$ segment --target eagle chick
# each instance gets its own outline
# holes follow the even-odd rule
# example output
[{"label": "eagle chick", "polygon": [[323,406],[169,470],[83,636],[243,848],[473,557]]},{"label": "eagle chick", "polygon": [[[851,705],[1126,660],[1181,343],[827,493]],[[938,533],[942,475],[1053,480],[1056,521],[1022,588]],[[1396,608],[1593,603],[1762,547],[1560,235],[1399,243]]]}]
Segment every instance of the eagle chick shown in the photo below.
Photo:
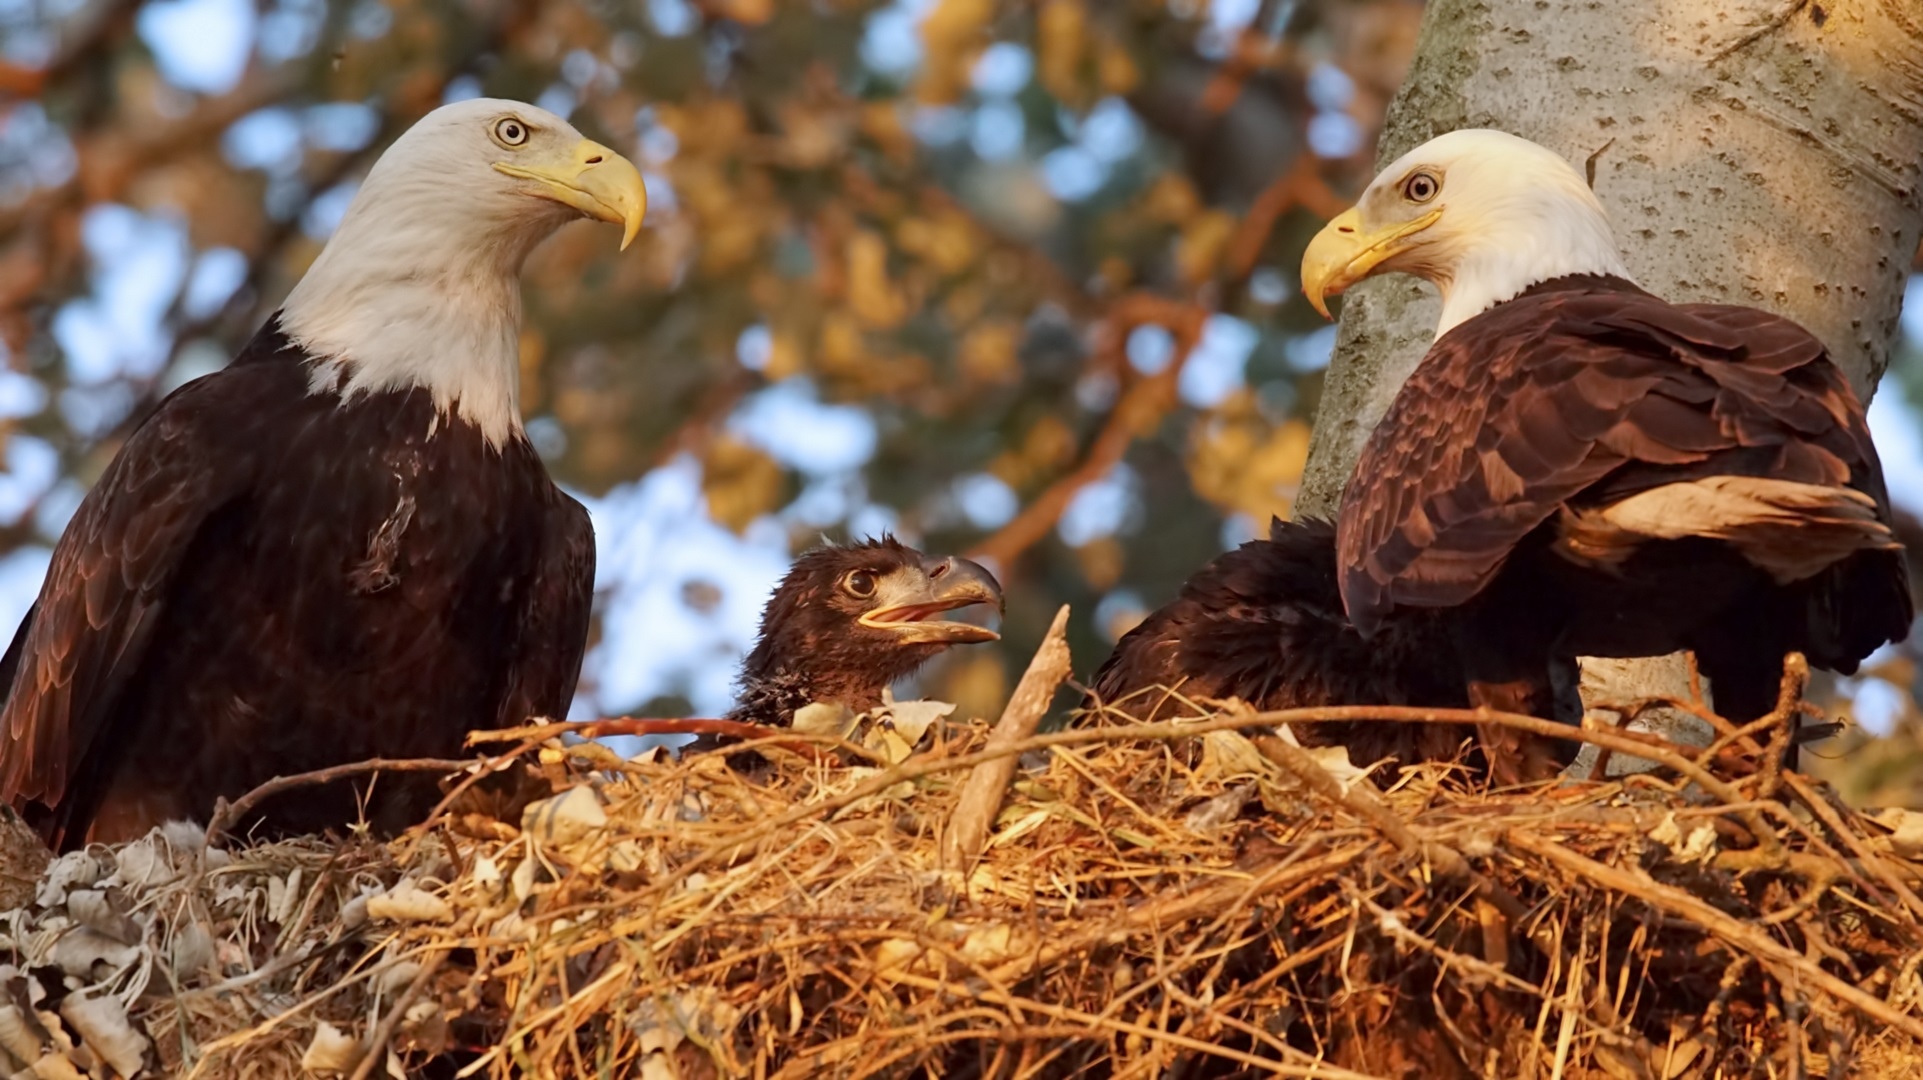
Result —
[{"label": "eagle chick", "polygon": [[766,604],[756,644],[744,661],[738,684],[738,702],[727,719],[773,726],[790,726],[796,710],[815,703],[840,704],[857,713],[880,705],[884,688],[912,673],[952,645],[998,640],[995,630],[940,617],[957,609],[986,603],[1003,610],[1001,587],[984,567],[961,557],[926,555],[887,536],[848,545],[827,545],[801,554]]}]

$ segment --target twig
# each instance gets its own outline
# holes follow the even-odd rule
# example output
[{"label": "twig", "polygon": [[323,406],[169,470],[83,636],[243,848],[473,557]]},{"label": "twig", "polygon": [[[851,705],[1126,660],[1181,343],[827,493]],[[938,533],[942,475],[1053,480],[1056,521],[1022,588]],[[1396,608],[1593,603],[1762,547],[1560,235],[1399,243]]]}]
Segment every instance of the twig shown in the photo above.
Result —
[{"label": "twig", "polygon": [[689,718],[669,719],[624,717],[581,721],[561,721],[527,725],[513,728],[469,731],[465,744],[471,746],[531,740],[542,741],[564,735],[574,735],[587,739],[618,735],[628,736],[691,735],[705,734],[756,740],[788,733],[759,724],[708,718]]},{"label": "twig", "polygon": [[1511,829],[1504,832],[1505,843],[1533,854],[1615,892],[1636,897],[1676,917],[1691,921],[1718,938],[1766,963],[1793,971],[1798,979],[1806,981],[1882,1023],[1900,1029],[1911,1038],[1923,1040],[1923,1020],[1898,1010],[1888,1003],[1829,973],[1816,963],[1753,926],[1731,916],[1686,891],[1656,881],[1643,871],[1614,868],[1571,851],[1549,838]]},{"label": "twig", "polygon": [[410,827],[408,843],[402,854],[403,861],[412,859],[421,841],[445,812],[483,777],[501,771],[545,740],[530,739],[503,753],[483,760],[483,766],[469,772],[443,796],[420,822]]},{"label": "twig", "polygon": [[[1070,606],[1062,605],[984,747],[997,748],[1024,740],[1035,733],[1059,687],[1070,673],[1071,657],[1065,635]],[[964,783],[941,842],[942,868],[952,872],[964,872],[979,856],[1017,767],[1018,758],[1006,755],[976,766]]]},{"label": "twig", "polygon": [[1790,771],[1783,776],[1787,787],[1857,858],[1865,869],[1896,894],[1915,917],[1923,918],[1923,899],[1902,880],[1876,852],[1870,850],[1846,824],[1820,792],[1805,777]]},{"label": "twig", "polygon": [[324,784],[349,777],[380,772],[430,771],[451,772],[466,770],[480,763],[477,759],[418,758],[414,759],[376,759],[335,766],[303,773],[276,777],[261,784],[234,801],[217,806],[206,831],[210,841],[226,832],[262,801],[294,788]]},{"label": "twig", "polygon": [[781,749],[818,761],[822,759],[824,750],[847,749],[872,759],[872,752],[839,738],[818,739],[809,735],[755,723],[705,718],[664,719],[642,718],[610,718],[588,721],[562,721],[505,729],[469,732],[467,746],[523,740],[537,742],[569,734],[588,739],[615,736],[709,735],[738,739],[743,742]]},{"label": "twig", "polygon": [[[1318,880],[1351,867],[1379,841],[1351,844],[1331,853],[1266,867],[1253,881],[1227,881],[1199,889],[1181,885],[1164,891],[1161,897],[1136,905],[1120,916],[1102,921],[1078,933],[1044,944],[1034,954],[1005,962],[992,971],[993,977],[1006,983],[1024,979],[1065,957],[1102,944],[1123,940],[1131,933],[1147,929],[1180,925],[1198,917],[1224,911],[1305,881]],[[1283,973],[1305,961],[1283,961]],[[1343,943],[1340,938],[1325,945],[1337,946]]]},{"label": "twig", "polygon": [[384,1061],[386,1047],[413,1001],[446,960],[448,953],[441,950],[425,961],[414,977],[398,996],[373,1033],[372,1043],[348,1080],[369,1080],[377,1064]]},{"label": "twig", "polygon": [[1338,780],[1300,747],[1266,732],[1250,739],[1260,753],[1325,798],[1345,807],[1372,824],[1406,856],[1425,860],[1446,877],[1467,884],[1480,897],[1492,904],[1513,924],[1526,918],[1528,910],[1512,893],[1475,870],[1456,849],[1442,842],[1418,837],[1410,827],[1381,802],[1379,793],[1366,777],[1355,780],[1346,790]]},{"label": "twig", "polygon": [[[1022,1009],[1060,1020],[1082,1023],[1153,1041],[1163,1041],[1193,1052],[1219,1057],[1281,1076],[1325,1078],[1329,1080],[1377,1080],[1368,1075],[1343,1069],[1290,1048],[1289,1057],[1300,1059],[1300,1064],[1264,1059],[1228,1047],[1163,1030],[1100,1016],[1065,1006],[1033,1000],[1015,998],[987,989],[979,989],[972,994],[976,998],[1009,1007],[1019,1004]],[[892,981],[935,992],[954,993],[955,987],[951,984],[908,973],[894,973],[889,976]]]},{"label": "twig", "polygon": [[[1354,889],[1352,885],[1344,883],[1345,889],[1361,907],[1367,909],[1377,922],[1378,929],[1393,941],[1433,956],[1445,968],[1455,965],[1470,973],[1471,978],[1484,981],[1532,995],[1543,996],[1542,988],[1518,978],[1491,962],[1446,948],[1416,932],[1409,927],[1400,912],[1390,911]],[[1565,1015],[1576,1014],[1579,1009],[1570,1009]]]},{"label": "twig", "polygon": [[1738,37],[1714,52],[1707,60],[1707,64],[1715,65],[1748,48],[1764,38],[1776,33],[1790,23],[1812,0],[1786,0],[1779,7]]}]

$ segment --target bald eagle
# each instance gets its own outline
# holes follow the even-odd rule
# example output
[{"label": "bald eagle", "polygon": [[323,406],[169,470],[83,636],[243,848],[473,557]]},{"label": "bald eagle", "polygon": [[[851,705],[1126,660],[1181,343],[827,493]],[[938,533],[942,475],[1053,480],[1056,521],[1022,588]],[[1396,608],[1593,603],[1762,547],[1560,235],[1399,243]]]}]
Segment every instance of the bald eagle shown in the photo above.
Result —
[{"label": "bald eagle", "polygon": [[[588,514],[555,486],[523,432],[518,407],[520,267],[532,249],[565,222],[583,216],[622,225],[624,249],[641,225],[646,193],[635,165],[543,109],[505,100],[470,100],[437,109],[405,132],[374,164],[330,241],[297,286],[230,367],[187,384],[164,400],[123,446],[60,538],[39,596],[0,664],[9,691],[0,721],[0,799],[21,809],[56,848],[128,838],[170,818],[193,818],[273,777],[369,758],[452,755],[468,729],[563,714],[573,694],[588,629],[594,549]],[[356,792],[343,783],[270,799],[258,823],[277,831],[310,831],[355,820]],[[438,793],[432,783],[385,778],[375,784],[368,818],[383,830],[410,823]]]},{"label": "bald eagle", "polygon": [[757,641],[741,666],[737,704],[727,719],[788,727],[797,709],[816,703],[840,704],[857,713],[882,704],[882,691],[953,645],[997,640],[993,629],[939,617],[946,612],[980,604],[1003,608],[1001,586],[985,568],[962,557],[926,555],[887,536],[847,545],[824,545],[798,557],[766,603]]},{"label": "bald eagle", "polygon": [[[1743,722],[1774,708],[1785,652],[1802,651],[1814,665],[1848,674],[1880,644],[1907,636],[1913,613],[1904,558],[1861,402],[1818,340],[1791,320],[1749,307],[1668,303],[1631,282],[1603,209],[1575,168],[1545,147],[1493,130],[1463,130],[1441,136],[1404,155],[1375,178],[1357,204],[1316,235],[1303,258],[1302,287],[1314,306],[1373,273],[1404,271],[1434,282],[1444,299],[1435,342],[1366,443],[1342,497],[1337,539],[1343,601],[1358,630],[1372,636],[1413,611],[1449,610],[1472,702],[1494,708],[1550,716],[1550,663],[1579,656],[1637,657],[1693,649],[1722,715]],[[1484,731],[1509,780],[1546,772],[1553,764],[1535,747]]]},{"label": "bald eagle", "polygon": [[[1084,708],[1104,706],[1146,722],[1193,713],[1184,700],[1241,698],[1260,711],[1326,706],[1383,705],[1455,708],[1467,705],[1464,682],[1448,627],[1433,613],[1415,613],[1387,627],[1372,640],[1365,639],[1348,620],[1339,590],[1333,524],[1315,518],[1291,523],[1272,518],[1269,538],[1247,542],[1209,563],[1186,580],[1178,596],[1125,634],[1091,680]],[[1453,725],[1413,725],[1362,721],[1297,725],[1295,733],[1304,746],[1343,745],[1357,765],[1455,759],[1471,733]]]},{"label": "bald eagle", "polygon": [[[924,554],[888,536],[844,545],[824,544],[797,557],[765,605],[755,644],[743,660],[737,679],[737,702],[724,719],[779,728],[793,726],[796,712],[814,704],[837,705],[859,714],[883,704],[883,691],[953,645],[996,641],[1000,634],[986,627],[939,617],[948,612],[981,604],[1004,610],[999,582],[983,567],[965,558]],[[732,736],[700,735],[681,745],[680,754],[702,753],[741,742]],[[733,753],[728,760],[735,768],[755,772],[768,764],[760,754],[750,750]]]}]

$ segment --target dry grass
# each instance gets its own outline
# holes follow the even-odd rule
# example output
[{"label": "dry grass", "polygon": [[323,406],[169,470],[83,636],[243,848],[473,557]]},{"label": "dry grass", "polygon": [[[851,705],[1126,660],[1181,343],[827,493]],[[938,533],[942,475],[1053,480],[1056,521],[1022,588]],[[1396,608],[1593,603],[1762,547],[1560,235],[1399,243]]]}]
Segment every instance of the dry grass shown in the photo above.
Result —
[{"label": "dry grass", "polygon": [[[1802,777],[1703,763],[1696,783],[1647,778],[1491,793],[1466,784],[1451,765],[1407,769],[1386,792],[1258,728],[1264,719],[1228,711],[1198,723],[1108,723],[988,745],[987,725],[934,723],[911,757],[878,736],[867,745],[895,765],[823,763],[821,756],[769,748],[767,770],[741,776],[719,756],[617,763],[597,747],[543,739],[521,756],[560,790],[515,827],[491,821],[445,822],[390,843],[299,841],[223,849],[182,828],[56,860],[33,903],[0,918],[0,1075],[103,1076],[141,1061],[151,1074],[194,1077],[392,1076],[1367,1076],[1710,1077],[1923,1076],[1923,873],[1908,835],[1839,805]],[[944,862],[943,840],[972,770],[1012,756],[1019,763],[976,858]],[[1762,728],[1733,742],[1760,750]]]}]

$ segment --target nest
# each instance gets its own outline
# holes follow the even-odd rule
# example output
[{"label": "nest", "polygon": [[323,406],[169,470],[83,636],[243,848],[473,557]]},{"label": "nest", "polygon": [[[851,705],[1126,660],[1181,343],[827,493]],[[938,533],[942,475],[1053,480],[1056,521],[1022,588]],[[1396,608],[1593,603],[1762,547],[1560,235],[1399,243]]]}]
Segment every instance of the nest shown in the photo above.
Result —
[{"label": "nest", "polygon": [[[909,704],[832,754],[761,748],[764,764],[744,772],[720,754],[618,761],[594,743],[564,744],[555,727],[520,733],[515,766],[538,769],[557,790],[510,823],[442,820],[391,842],[304,840],[227,848],[177,825],[130,844],[64,855],[40,874],[32,901],[0,917],[0,1075],[639,1077],[1097,1076],[1548,1077],[1923,1076],[1923,865],[1915,857],[1923,820],[1854,812],[1796,774],[1722,772],[1707,753],[1684,780],[1650,776],[1491,794],[1445,762],[1403,769],[1382,787],[1336,751],[1305,751],[1245,710],[1164,725],[1106,721],[1032,737],[1033,719],[956,723]],[[1053,682],[1012,702],[1039,715]]]}]

